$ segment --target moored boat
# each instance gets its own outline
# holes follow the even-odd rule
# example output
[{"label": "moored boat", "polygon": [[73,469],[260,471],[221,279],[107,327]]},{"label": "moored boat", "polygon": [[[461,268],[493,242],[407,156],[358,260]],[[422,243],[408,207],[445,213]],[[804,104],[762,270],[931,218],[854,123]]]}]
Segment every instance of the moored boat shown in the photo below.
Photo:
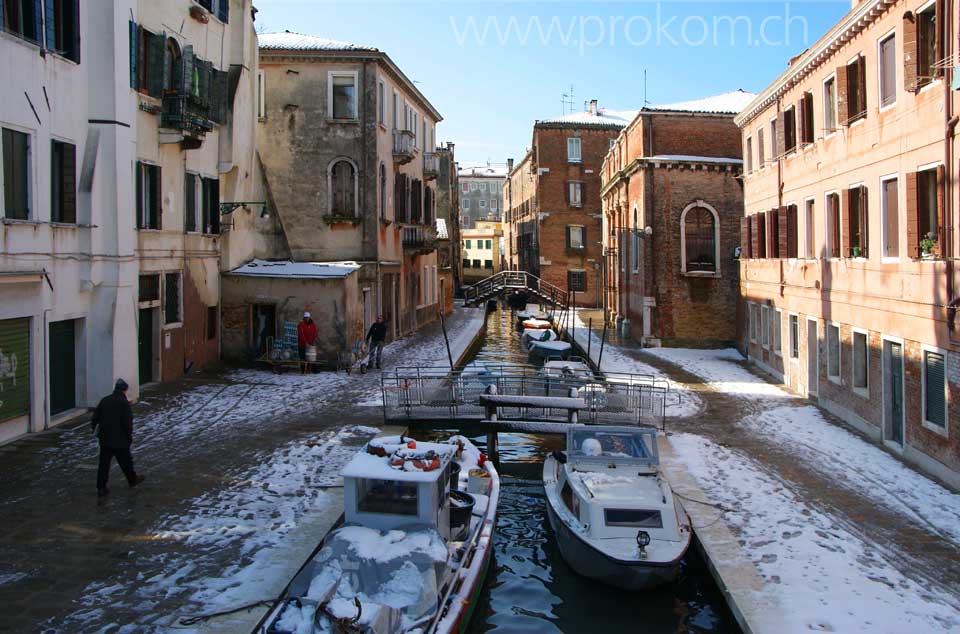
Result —
[{"label": "moored boat", "polygon": [[678,574],[680,563],[690,544],[692,534],[689,516],[675,498],[669,484],[660,474],[655,429],[642,427],[576,426],[568,431],[566,453],[556,452],[545,460],[543,474],[549,519],[563,558],[578,574],[607,584],[629,590],[644,590],[673,581]]},{"label": "moored boat", "polygon": [[570,343],[557,340],[551,341],[533,341],[529,343],[528,352],[530,357],[537,358],[545,361],[566,359],[570,355],[572,347]]},{"label": "moored boat", "polygon": [[589,365],[585,360],[580,357],[570,357],[565,360],[550,360],[546,362],[541,370],[541,374],[546,377],[558,379],[578,384],[585,384],[595,380],[593,372]]},{"label": "moored boat", "polygon": [[344,630],[366,634],[398,634],[405,631],[426,634],[460,633],[466,630],[493,553],[492,541],[499,495],[499,477],[495,467],[466,437],[454,436],[444,442],[419,442],[396,436],[371,440],[341,471],[344,482],[344,523],[329,532],[315,556],[302,569],[259,630],[269,634],[317,634]]},{"label": "moored boat", "polygon": [[558,339],[556,332],[549,328],[543,329],[524,329],[521,335],[521,345],[523,349],[529,351],[530,345],[534,342],[554,341]]}]

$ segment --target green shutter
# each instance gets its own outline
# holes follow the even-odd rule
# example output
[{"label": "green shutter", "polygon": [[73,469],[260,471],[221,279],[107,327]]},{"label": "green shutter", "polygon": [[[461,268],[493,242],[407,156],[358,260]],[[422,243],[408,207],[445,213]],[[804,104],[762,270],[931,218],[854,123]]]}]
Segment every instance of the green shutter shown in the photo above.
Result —
[{"label": "green shutter", "polygon": [[130,21],[128,26],[129,46],[129,61],[130,83],[130,87],[134,89],[138,89],[138,83],[137,62],[138,56],[137,52],[138,46],[138,29],[137,25],[134,21]]},{"label": "green shutter", "polygon": [[28,415],[30,410],[30,318],[0,320],[0,422]]},{"label": "green shutter", "polygon": [[43,23],[43,9],[41,0],[33,0],[33,33],[33,41],[38,44],[42,44],[44,38]]},{"label": "green shutter", "polygon": [[165,41],[165,34],[160,34],[148,33],[147,42],[147,71],[148,95],[155,97],[161,97],[163,88],[163,76]]},{"label": "green shutter", "polygon": [[56,31],[55,8],[55,2],[48,0],[45,6],[45,49],[59,52],[56,43]]},{"label": "green shutter", "polygon": [[944,358],[942,354],[926,351],[924,355],[925,371],[925,417],[927,421],[941,427],[945,427],[945,381]]},{"label": "green shutter", "polygon": [[180,91],[183,95],[193,95],[193,85],[195,57],[192,45],[188,45],[183,48],[181,57],[182,73],[181,72],[182,84]]}]

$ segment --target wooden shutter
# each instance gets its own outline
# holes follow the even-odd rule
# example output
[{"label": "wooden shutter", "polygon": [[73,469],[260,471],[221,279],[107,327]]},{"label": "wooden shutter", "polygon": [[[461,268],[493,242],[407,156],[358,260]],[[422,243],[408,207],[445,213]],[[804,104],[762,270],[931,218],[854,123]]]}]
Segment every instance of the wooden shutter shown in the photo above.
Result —
[{"label": "wooden shutter", "polygon": [[571,226],[567,225],[565,228],[565,248],[570,249],[572,245],[571,236]]},{"label": "wooden shutter", "polygon": [[740,220],[740,234],[741,254],[741,258],[749,259],[751,256],[750,223],[750,217],[742,217]]},{"label": "wooden shutter", "polygon": [[184,200],[185,198],[184,209],[185,216],[184,223],[184,231],[189,232],[196,231],[196,192],[195,175],[186,172],[184,183]]},{"label": "wooden shutter", "polygon": [[[55,2],[52,0],[47,0],[45,7],[45,33],[45,48],[52,51],[58,51],[56,44],[56,35]],[[41,32],[37,31],[38,39],[40,36]]]},{"label": "wooden shutter", "polygon": [[147,87],[149,96],[162,97],[163,84],[165,40],[165,34],[158,34],[148,33],[147,36]]},{"label": "wooden shutter", "polygon": [[130,87],[134,89],[138,89],[138,69],[137,64],[138,58],[139,28],[134,21],[129,21],[128,27],[129,43],[129,63]]},{"label": "wooden shutter", "polygon": [[775,126],[776,126],[776,131],[777,141],[775,150],[777,158],[783,157],[786,152],[785,123],[785,113],[781,111],[777,114]]},{"label": "wooden shutter", "polygon": [[[935,45],[936,57],[936,62],[939,62],[945,58],[945,52],[944,31],[949,32],[952,28],[951,24],[946,30],[944,27],[944,19],[945,11],[944,0],[936,0],[935,8],[936,41]],[[945,71],[944,64],[936,66],[932,66],[932,73],[934,77],[943,77]]]},{"label": "wooden shutter", "polygon": [[139,229],[144,228],[144,209],[143,205],[144,199],[143,195],[144,183],[144,166],[141,162],[137,162],[135,166],[135,191],[136,199],[135,203],[136,217],[136,227]]},{"label": "wooden shutter", "polygon": [[860,233],[860,244],[862,252],[862,257],[866,258],[869,257],[868,251],[869,247],[869,221],[868,198],[868,190],[866,186],[860,186],[857,190],[856,194],[858,197],[859,229]]},{"label": "wooden shutter", "polygon": [[151,166],[150,170],[152,178],[153,210],[154,216],[154,222],[152,228],[158,230],[162,228],[162,190],[161,185],[162,181],[161,174],[161,166]]},{"label": "wooden shutter", "polygon": [[209,186],[209,202],[207,214],[209,214],[208,223],[208,233],[215,234],[220,234],[220,204],[219,183],[219,179],[207,179]]},{"label": "wooden shutter", "polygon": [[786,213],[785,217],[786,223],[786,235],[787,249],[785,255],[788,258],[798,258],[798,221],[797,217],[798,211],[796,205],[791,205],[786,208]]},{"label": "wooden shutter", "polygon": [[944,412],[945,408],[945,377],[944,358],[942,354],[924,350],[925,380],[924,390],[925,408],[925,420],[940,426],[945,426]]},{"label": "wooden shutter", "polygon": [[904,83],[904,90],[911,92],[917,92],[918,88],[918,67],[919,55],[917,29],[917,18],[915,13],[908,11],[904,14],[902,21],[903,31],[903,39],[904,63],[903,67]]},{"label": "wooden shutter", "polygon": [[216,123],[222,124],[226,122],[227,103],[229,86],[228,85],[228,73],[215,70],[211,70],[212,79],[210,83],[210,119]]},{"label": "wooden shutter", "polygon": [[757,250],[754,255],[754,257],[763,259],[768,256],[766,241],[766,213],[762,212],[754,215],[755,226],[755,230],[757,238]]},{"label": "wooden shutter", "polygon": [[31,408],[31,364],[32,358],[30,340],[30,318],[25,318],[0,320],[0,348],[9,359],[16,359],[16,363],[12,363],[5,369],[3,398],[0,402],[0,422],[30,414]]},{"label": "wooden shutter", "polygon": [[846,189],[842,197],[843,201],[843,207],[841,215],[842,220],[841,231],[841,257],[849,257],[851,252],[851,214],[852,202],[854,191],[850,189]]},{"label": "wooden shutter", "polygon": [[62,151],[62,213],[61,222],[70,223],[76,223],[76,148],[73,144],[61,143]]},{"label": "wooden shutter", "polygon": [[944,230],[945,186],[945,167],[942,165],[937,168],[936,174],[937,180],[937,207],[938,229],[938,239],[941,254],[945,253],[945,234]]},{"label": "wooden shutter", "polygon": [[806,111],[806,101],[804,96],[801,96],[796,105],[796,112],[798,116],[796,121],[798,140],[798,145],[801,146],[805,144],[808,136],[806,122],[807,122]]},{"label": "wooden shutter", "polygon": [[789,257],[788,222],[787,218],[788,214],[787,207],[783,206],[773,212],[777,214],[777,235],[772,237],[778,242],[778,257],[782,258]]},{"label": "wooden shutter", "polygon": [[847,65],[837,67],[835,74],[836,80],[837,109],[838,125],[848,125],[850,117],[849,110],[849,96],[847,70]]},{"label": "wooden shutter", "polygon": [[909,257],[916,258],[920,257],[919,242],[920,244],[919,225],[918,184],[919,176],[917,172],[909,172],[905,176],[906,224],[907,252]]}]

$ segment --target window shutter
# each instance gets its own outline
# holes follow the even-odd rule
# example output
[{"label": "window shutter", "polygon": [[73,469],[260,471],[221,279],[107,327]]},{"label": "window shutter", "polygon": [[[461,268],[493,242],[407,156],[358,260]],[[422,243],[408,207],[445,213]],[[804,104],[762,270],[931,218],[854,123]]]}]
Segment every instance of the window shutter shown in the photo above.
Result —
[{"label": "window shutter", "polygon": [[[33,11],[35,43],[42,44],[44,38],[43,21],[43,8],[41,0],[33,0]],[[938,20],[937,25],[941,24]]]},{"label": "window shutter", "polygon": [[212,72],[212,80],[210,86],[210,119],[216,123],[222,124],[226,122],[226,118],[228,91],[228,73],[214,70]]},{"label": "window shutter", "polygon": [[[52,51],[57,51],[56,40],[55,2],[51,0],[47,0],[45,7],[45,48]],[[38,29],[37,33],[39,38],[40,31]],[[36,5],[39,6],[39,1]]]},{"label": "window shutter", "polygon": [[750,221],[749,217],[742,217],[740,220],[740,234],[741,254],[741,258],[749,259],[751,256],[750,231]]},{"label": "window shutter", "polygon": [[565,228],[565,245],[567,249],[570,249],[572,244],[571,237],[571,226],[567,225]]},{"label": "window shutter", "polygon": [[220,206],[219,183],[219,179],[208,179],[210,190],[210,202],[208,212],[209,216],[208,225],[208,232],[212,234],[220,234]]},{"label": "window shutter", "polygon": [[857,61],[858,69],[858,79],[859,87],[858,94],[859,98],[858,102],[857,115],[864,114],[867,112],[867,95],[866,72],[866,57],[860,54]]},{"label": "window shutter", "polygon": [[143,228],[144,209],[143,208],[143,164],[138,161],[135,165],[135,181],[136,199],[135,203],[136,215],[136,227],[139,229]]},{"label": "window shutter", "polygon": [[564,200],[568,206],[571,202],[570,191],[571,183],[570,181],[564,181]]},{"label": "window shutter", "polygon": [[806,141],[807,137],[806,120],[807,122],[806,111],[806,102],[804,97],[802,97],[797,101],[796,111],[798,115],[796,123],[797,125],[798,145],[802,146]]},{"label": "window shutter", "polygon": [[162,215],[161,166],[152,166],[150,170],[152,177],[152,192],[154,196],[153,204],[154,222],[151,228],[158,229],[162,229]]},{"label": "window shutter", "polygon": [[587,227],[583,226],[581,229],[581,235],[582,247],[585,251],[588,248]]},{"label": "window shutter", "polygon": [[930,422],[945,427],[944,413],[945,407],[945,392],[944,385],[945,381],[944,364],[944,358],[941,354],[927,351],[923,353],[926,372],[925,380],[925,418]]},{"label": "window shutter", "polygon": [[776,129],[777,141],[775,150],[777,158],[783,157],[786,152],[785,123],[785,112],[778,112],[776,119]]},{"label": "window shutter", "polygon": [[133,21],[129,21],[129,61],[130,83],[130,87],[134,89],[138,88],[137,74],[138,44],[138,25]]},{"label": "window shutter", "polygon": [[843,203],[844,201],[841,217],[842,221],[841,232],[841,257],[849,257],[851,252],[851,217],[850,212],[852,205],[852,201],[855,194],[854,190],[848,189],[844,190]]},{"label": "window shutter", "polygon": [[797,215],[798,211],[796,205],[791,205],[786,208],[786,234],[787,246],[786,257],[791,258],[798,258],[798,222]]},{"label": "window shutter", "polygon": [[789,252],[789,245],[790,243],[788,233],[789,233],[788,212],[788,208],[784,206],[776,210],[777,216],[777,236],[774,237],[778,242],[778,256],[782,258],[790,257]]},{"label": "window shutter", "polygon": [[148,84],[147,88],[149,96],[158,97],[162,96],[163,83],[165,39],[165,34],[148,34],[147,69],[148,75],[147,80]]},{"label": "window shutter", "polygon": [[903,68],[904,80],[904,90],[915,93],[918,89],[918,62],[919,56],[917,30],[917,19],[915,13],[908,11],[904,14],[902,22],[903,30],[903,38],[904,64]]},{"label": "window shutter", "polygon": [[755,226],[757,238],[757,249],[755,252],[754,257],[763,259],[767,257],[766,232],[766,213],[759,213],[754,216]]},{"label": "window shutter", "polygon": [[162,90],[165,90],[167,86],[173,86],[171,82],[173,78],[170,75],[171,52],[168,46],[164,42],[163,51],[163,59],[162,82]]},{"label": "window shutter", "polygon": [[72,17],[75,22],[73,32],[73,61],[79,64],[81,60],[81,51],[80,47],[81,39],[80,33],[82,23],[80,9],[80,0],[73,0],[73,12]]},{"label": "window shutter", "polygon": [[63,172],[62,185],[62,221],[69,223],[76,223],[76,146],[69,144],[62,144],[62,168]]},{"label": "window shutter", "polygon": [[850,118],[848,100],[849,96],[848,85],[847,68],[845,65],[837,68],[835,73],[836,83],[837,109],[838,123],[841,125],[848,125]]},{"label": "window shutter", "polygon": [[869,243],[869,235],[868,190],[866,186],[859,186],[857,193],[859,200],[858,208],[859,216],[860,245],[862,250],[862,257],[869,257],[868,253]]},{"label": "window shutter", "polygon": [[229,23],[229,4],[230,0],[219,0],[217,8],[217,15],[218,19],[225,23]]},{"label": "window shutter", "polygon": [[3,20],[4,14],[4,3],[0,1],[0,25],[4,24]]},{"label": "window shutter", "polygon": [[945,167],[942,165],[937,168],[936,176],[937,178],[937,187],[936,191],[937,199],[938,241],[941,246],[941,253],[946,253],[943,249],[945,245],[944,222],[945,190]]},{"label": "window shutter", "polygon": [[919,235],[919,216],[918,193],[918,172],[910,172],[905,175],[906,223],[907,249],[909,257],[916,258],[920,256],[919,244],[920,240]]},{"label": "window shutter", "polygon": [[182,95],[194,95],[193,87],[194,69],[196,60],[192,45],[188,45],[182,48],[181,63],[182,72],[181,77],[182,81],[181,88]]},{"label": "window shutter", "polygon": [[[936,42],[935,46],[936,54],[936,59],[938,62],[945,59],[945,44],[943,36],[944,32],[944,19],[945,11],[944,0],[936,0],[935,8]],[[932,68],[934,77],[943,77],[945,69],[944,64],[940,64]],[[952,26],[946,30],[951,31]]]},{"label": "window shutter", "polygon": [[186,172],[184,183],[184,190],[185,196],[184,211],[185,215],[184,222],[184,228],[185,232],[191,232],[196,230],[196,194],[195,175]]}]

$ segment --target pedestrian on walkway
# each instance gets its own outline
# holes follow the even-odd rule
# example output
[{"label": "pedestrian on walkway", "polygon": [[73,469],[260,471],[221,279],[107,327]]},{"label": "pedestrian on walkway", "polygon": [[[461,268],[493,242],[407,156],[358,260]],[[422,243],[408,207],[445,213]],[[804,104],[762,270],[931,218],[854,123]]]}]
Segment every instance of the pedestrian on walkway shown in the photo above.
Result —
[{"label": "pedestrian on walkway", "polygon": [[306,361],[306,347],[315,345],[317,331],[315,322],[312,320],[310,311],[304,312],[302,321],[298,324],[297,329],[299,360]]},{"label": "pedestrian on walkway", "polygon": [[369,346],[368,367],[373,367],[375,359],[377,369],[381,369],[381,359],[384,342],[387,332],[387,323],[382,315],[379,315],[375,323],[371,325],[365,338]]},{"label": "pedestrian on walkway", "polygon": [[92,430],[97,433],[100,448],[97,481],[98,496],[102,497],[110,493],[107,485],[112,459],[115,457],[131,488],[135,487],[144,481],[144,476],[138,475],[134,469],[130,448],[132,443],[133,421],[132,409],[126,395],[128,384],[120,377],[116,382],[113,393],[103,398],[95,409],[91,423]]}]

